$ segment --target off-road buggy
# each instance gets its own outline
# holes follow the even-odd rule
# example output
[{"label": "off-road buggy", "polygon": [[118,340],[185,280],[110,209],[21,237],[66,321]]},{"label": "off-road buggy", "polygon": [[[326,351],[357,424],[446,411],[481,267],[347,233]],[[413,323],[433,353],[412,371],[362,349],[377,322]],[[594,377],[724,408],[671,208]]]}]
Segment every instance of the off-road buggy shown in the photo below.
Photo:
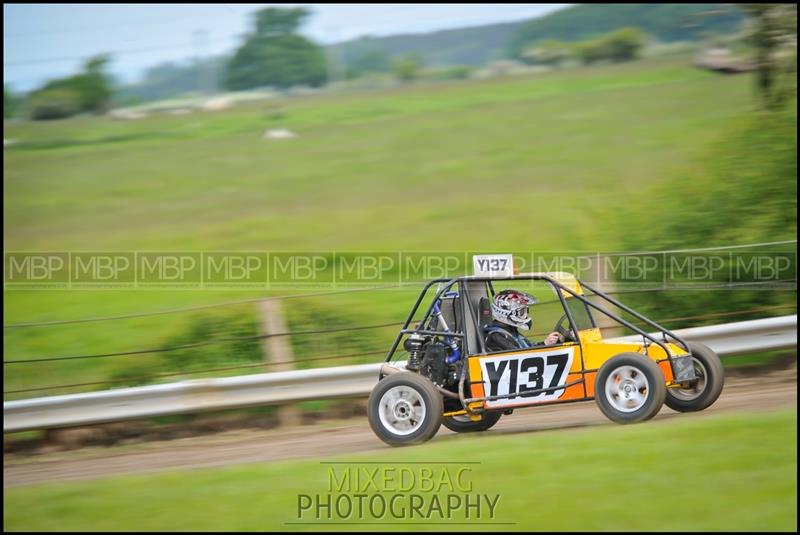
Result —
[{"label": "off-road buggy", "polygon": [[[369,423],[378,437],[394,446],[423,442],[433,437],[442,424],[456,432],[487,431],[503,416],[518,408],[590,400],[594,399],[602,412],[614,422],[633,423],[650,419],[658,413],[664,403],[678,412],[700,411],[715,403],[723,388],[724,372],[719,357],[707,346],[687,341],[603,292],[566,273],[533,273],[513,274],[481,275],[431,280],[423,288],[388,353],[368,403]],[[539,303],[530,307],[535,326],[550,325],[562,336],[558,344],[499,352],[486,351],[485,332],[492,319],[491,299],[499,289],[524,285],[539,286],[531,291]],[[600,326],[601,319],[635,333],[624,337],[604,339]],[[420,306],[430,293],[434,294],[419,318]]]}]

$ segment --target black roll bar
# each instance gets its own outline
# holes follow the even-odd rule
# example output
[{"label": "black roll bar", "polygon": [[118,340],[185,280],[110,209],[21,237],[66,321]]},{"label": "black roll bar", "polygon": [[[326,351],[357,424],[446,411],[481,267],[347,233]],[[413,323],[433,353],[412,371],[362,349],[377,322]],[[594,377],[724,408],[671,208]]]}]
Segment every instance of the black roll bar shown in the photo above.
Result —
[{"label": "black roll bar", "polygon": [[[587,285],[577,278],[575,279],[580,285],[609,303],[618,307],[651,326],[662,333],[663,340],[658,339],[611,311],[588,300],[586,296],[581,295],[547,275],[543,274],[526,274],[503,277],[484,277],[464,276],[446,279],[442,278],[430,280],[423,288],[405,322],[403,328],[396,338],[389,351],[386,358],[387,362],[391,360],[403,335],[418,331],[408,330],[409,326],[424,297],[431,286],[438,283],[444,285],[437,291],[421,321],[423,322],[429,317],[436,301],[444,291],[458,281],[483,281],[487,282],[499,280],[544,280],[581,301],[586,305],[596,310],[662,348],[668,358],[673,355],[666,345],[667,336],[680,343],[686,352],[691,353],[688,344],[682,338],[603,292]],[[562,294],[558,292],[560,300],[570,321],[574,336],[576,327],[574,320]],[[464,338],[463,332],[459,333],[451,332],[448,335]],[[577,335],[576,342],[580,343]]]},{"label": "black roll bar", "polygon": [[659,331],[664,335],[668,336],[682,345],[687,352],[691,353],[688,344],[685,340],[669,330],[632,309],[609,295],[586,284],[583,281],[576,279],[582,287],[597,295],[614,305],[620,308],[642,321],[648,324]]},{"label": "black roll bar", "polygon": [[[411,332],[408,328],[424,297],[433,285],[439,283],[446,283],[438,290],[421,321],[422,325],[430,315],[434,305],[439,298],[443,291],[450,287],[458,278],[445,279],[441,278],[429,281],[422,289],[412,309],[406,319],[401,330],[392,345],[386,357],[385,362],[390,362],[403,336]],[[415,331],[421,333],[423,331]]]},{"label": "black roll bar", "polygon": [[666,341],[659,340],[643,330],[637,327],[623,318],[590,301],[584,296],[579,294],[567,287],[548,277],[543,277],[581,301],[587,305],[610,317],[615,321],[632,330],[638,334],[656,344],[664,350],[666,358],[670,358],[672,355],[670,350],[666,345]]}]

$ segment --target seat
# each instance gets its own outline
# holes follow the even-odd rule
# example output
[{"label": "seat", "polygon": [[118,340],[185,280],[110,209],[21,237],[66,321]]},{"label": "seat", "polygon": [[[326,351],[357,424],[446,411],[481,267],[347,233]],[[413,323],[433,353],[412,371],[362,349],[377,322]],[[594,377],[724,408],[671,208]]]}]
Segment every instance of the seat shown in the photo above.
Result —
[{"label": "seat", "polygon": [[478,307],[479,323],[481,330],[485,330],[486,326],[491,323],[493,318],[491,308],[491,302],[488,297],[481,297]]},{"label": "seat", "polygon": [[[470,321],[465,321],[464,326],[470,354],[476,354],[481,352],[484,337],[483,326],[485,316],[482,310],[487,310],[491,318],[491,311],[487,304],[491,302],[486,298],[489,289],[486,281],[475,281],[469,280],[464,283],[466,294],[469,298],[467,300],[465,310],[471,317]],[[485,300],[486,302],[482,307],[481,303]]]},{"label": "seat", "polygon": [[461,307],[460,298],[456,295],[446,295],[441,298],[440,303],[440,310],[445,321],[449,329],[455,332],[460,331],[463,325],[462,311]]}]

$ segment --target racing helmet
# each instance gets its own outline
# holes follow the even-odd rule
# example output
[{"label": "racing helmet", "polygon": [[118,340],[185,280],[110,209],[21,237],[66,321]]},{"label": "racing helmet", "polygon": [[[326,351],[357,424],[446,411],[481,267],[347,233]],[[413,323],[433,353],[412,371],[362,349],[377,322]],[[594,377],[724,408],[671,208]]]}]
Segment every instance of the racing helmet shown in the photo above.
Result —
[{"label": "racing helmet", "polygon": [[528,313],[528,306],[537,303],[536,298],[524,292],[512,289],[508,289],[495,294],[491,306],[493,316],[495,320],[518,328],[530,329],[532,325],[532,321]]}]

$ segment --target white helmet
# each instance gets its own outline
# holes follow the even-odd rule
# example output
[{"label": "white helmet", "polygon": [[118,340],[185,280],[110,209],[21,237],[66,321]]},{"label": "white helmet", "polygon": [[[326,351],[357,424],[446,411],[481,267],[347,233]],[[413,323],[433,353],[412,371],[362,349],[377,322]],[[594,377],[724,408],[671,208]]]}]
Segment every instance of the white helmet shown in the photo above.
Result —
[{"label": "white helmet", "polygon": [[532,325],[532,321],[528,313],[528,306],[537,303],[537,299],[527,293],[516,290],[510,289],[499,292],[495,295],[492,302],[492,313],[495,320],[519,328],[530,329]]}]

